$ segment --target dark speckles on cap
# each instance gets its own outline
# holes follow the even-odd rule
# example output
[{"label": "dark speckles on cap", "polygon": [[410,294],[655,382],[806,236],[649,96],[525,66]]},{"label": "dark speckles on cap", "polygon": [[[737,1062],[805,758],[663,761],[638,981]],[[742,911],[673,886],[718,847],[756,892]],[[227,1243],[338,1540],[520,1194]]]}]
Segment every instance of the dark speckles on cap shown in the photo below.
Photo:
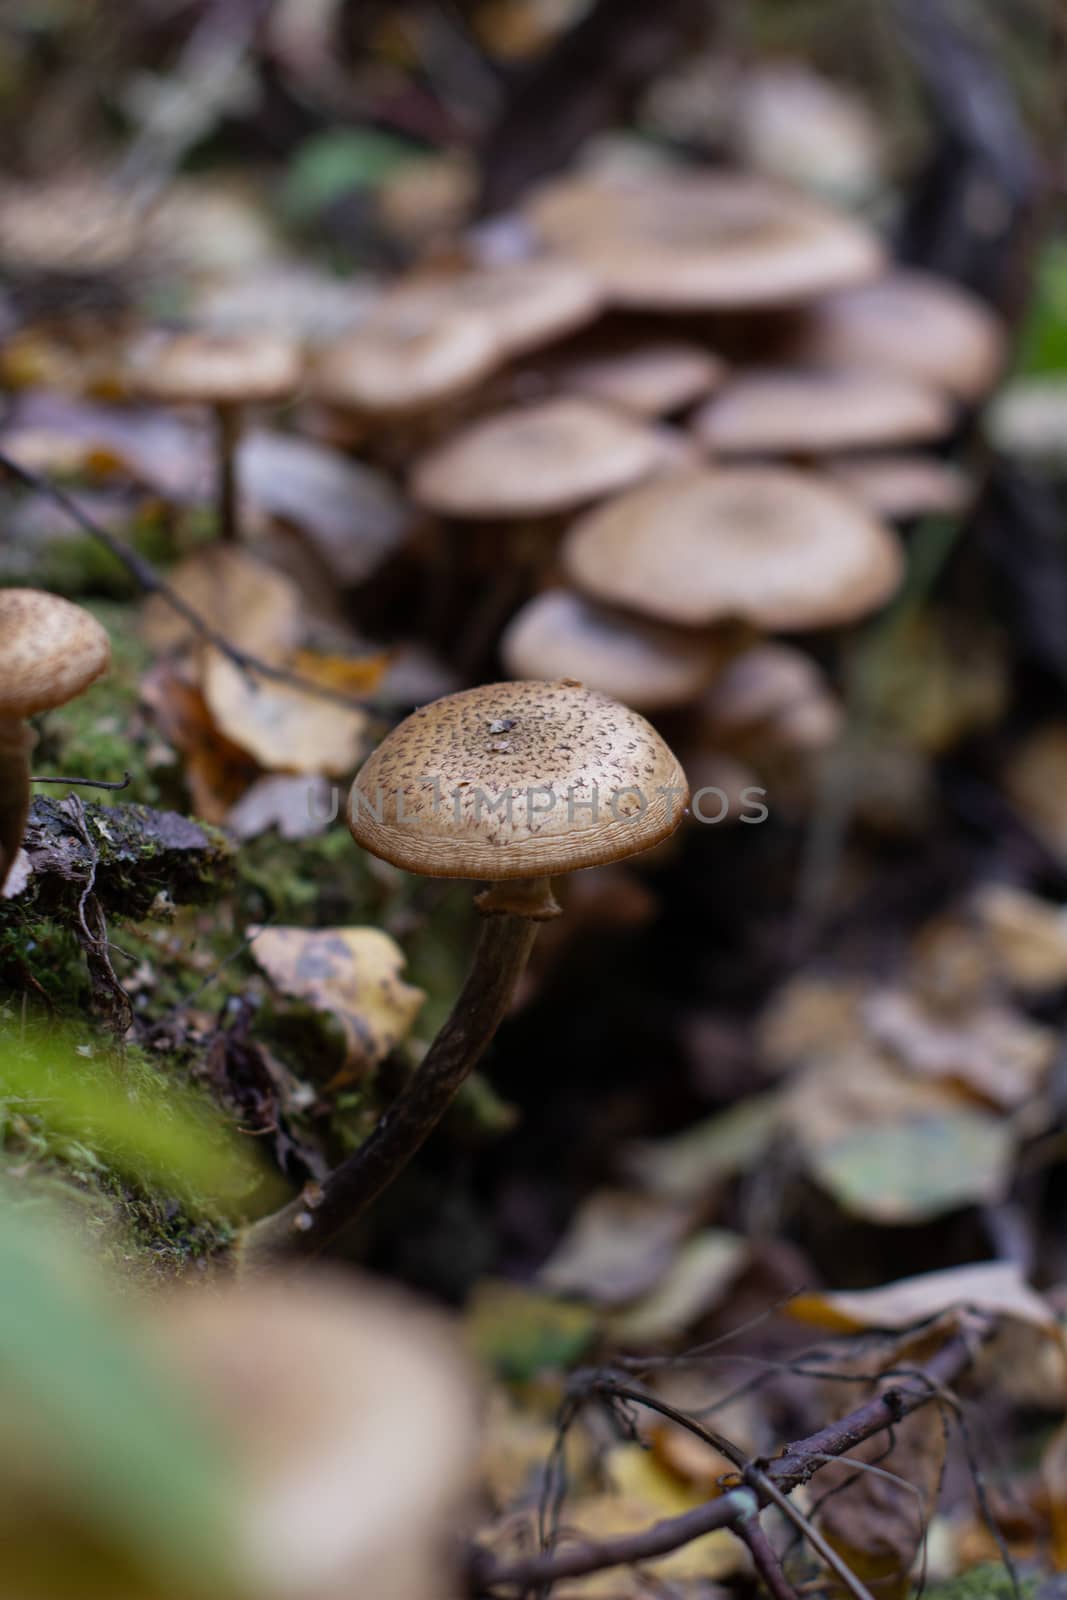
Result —
[{"label": "dark speckles on cap", "polygon": [[669,835],[681,819],[687,798],[686,780],[675,757],[653,727],[637,713],[575,683],[522,681],[483,686],[446,697],[418,710],[395,729],[365,763],[354,784],[349,804],[349,825],[358,843],[387,861],[423,875],[495,881],[555,874],[633,856]]}]

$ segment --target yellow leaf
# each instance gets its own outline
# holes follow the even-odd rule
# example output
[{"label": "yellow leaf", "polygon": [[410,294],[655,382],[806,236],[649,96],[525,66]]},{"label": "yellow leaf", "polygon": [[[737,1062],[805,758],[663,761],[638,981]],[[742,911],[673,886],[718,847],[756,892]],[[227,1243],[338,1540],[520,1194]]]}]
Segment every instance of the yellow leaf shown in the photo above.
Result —
[{"label": "yellow leaf", "polygon": [[267,771],[343,777],[357,766],[364,751],[370,715],[358,707],[348,707],[317,696],[292,685],[267,679],[253,672],[245,672],[216,650],[205,651],[203,678],[204,695],[220,733],[251,756]]},{"label": "yellow leaf", "polygon": [[377,687],[390,663],[389,653],[383,651],[359,657],[319,653],[299,649],[289,663],[293,672],[323,686],[354,697],[371,694]]},{"label": "yellow leaf", "polygon": [[313,1005],[336,1016],[346,1037],[346,1058],[341,1081],[362,1076],[378,1065],[408,1034],[426,997],[424,992],[401,979],[406,957],[398,945],[386,933],[371,927],[304,929],[289,927],[253,927],[249,929],[254,957],[281,992],[310,1001]]}]

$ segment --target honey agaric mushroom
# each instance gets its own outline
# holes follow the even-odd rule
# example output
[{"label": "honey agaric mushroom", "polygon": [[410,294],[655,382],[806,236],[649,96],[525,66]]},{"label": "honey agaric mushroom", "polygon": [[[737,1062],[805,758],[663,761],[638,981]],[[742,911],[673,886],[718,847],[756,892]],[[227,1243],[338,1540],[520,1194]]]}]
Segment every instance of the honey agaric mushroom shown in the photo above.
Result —
[{"label": "honey agaric mushroom", "polygon": [[905,521],[925,515],[955,516],[965,511],[974,490],[965,472],[954,464],[934,456],[893,452],[884,454],[858,455],[824,458],[819,464],[821,469],[855,496],[874,513],[891,521]]},{"label": "honey agaric mushroom", "polygon": [[568,532],[562,550],[563,566],[572,583],[596,598],[678,626],[700,627],[731,617],[765,629],[797,630],[835,626],[856,620],[882,604],[897,587],[904,565],[898,537],[847,493],[814,474],[761,465],[689,472],[638,487],[581,517]]},{"label": "honey agaric mushroom", "polygon": [[534,596],[515,614],[500,640],[501,661],[513,678],[547,679],[573,675],[589,686],[642,711],[662,710],[685,704],[701,691],[713,676],[720,652],[707,634],[686,632],[602,608],[571,590],[553,589]]},{"label": "honey agaric mushroom", "polygon": [[538,517],[573,510],[592,500],[628,486],[662,468],[671,458],[671,447],[664,434],[591,401],[564,397],[501,412],[462,429],[416,462],[412,476],[413,497],[425,507],[448,516],[477,519]]},{"label": "honey agaric mushroom", "polygon": [[219,479],[218,506],[220,538],[229,541],[238,540],[240,529],[237,472],[237,456],[245,405],[277,403],[292,397],[300,383],[302,366],[299,348],[288,339],[277,335],[186,332],[174,334],[150,334],[137,343],[130,352],[127,373],[131,388],[144,398],[168,405],[189,404],[205,406],[213,411],[217,422]]},{"label": "honey agaric mushroom", "polygon": [[360,326],[321,355],[311,373],[311,392],[329,405],[370,417],[414,416],[453,399],[480,384],[498,365],[498,342],[488,321],[473,312],[454,310],[446,314],[425,303],[386,305],[376,308]]},{"label": "honey agaric mushroom", "polygon": [[479,317],[495,341],[499,362],[527,353],[584,326],[600,312],[603,297],[595,278],[576,263],[537,257],[527,261],[484,267],[444,276],[417,278],[397,286],[383,302],[382,314],[407,311],[422,314],[434,322],[458,313]]},{"label": "honey agaric mushroom", "polygon": [[109,636],[93,616],[83,608],[49,593],[31,589],[13,588],[0,590],[0,890],[6,880],[22,840],[30,801],[30,755],[37,738],[24,719],[65,704],[76,697],[107,670],[111,654]]},{"label": "honey agaric mushroom", "polygon": [[967,403],[976,401],[994,385],[1005,357],[1005,335],[1000,322],[984,303],[955,284],[924,272],[898,269],[871,282],[834,292],[805,308],[784,353],[789,360],[815,365],[848,366],[899,374],[941,388]]},{"label": "honey agaric mushroom", "polygon": [[669,416],[700,400],[721,382],[725,371],[724,362],[700,345],[680,340],[649,339],[628,341],[612,348],[564,357],[548,369],[549,380],[565,392],[579,394],[645,420]]},{"label": "honey agaric mushroom", "polygon": [[356,1219],[418,1150],[484,1052],[501,1021],[528,959],[539,922],[560,914],[551,892],[550,877],[631,857],[669,836],[681,821],[689,793],[679,762],[655,730],[637,713],[572,681],[494,683],[453,694],[419,709],[393,730],[363,766],[352,788],[347,819],[356,841],[378,858],[423,876],[486,881],[475,903],[486,918],[466,984],[426,1056],[367,1141],[324,1181],[314,1204],[302,1198],[246,1230],[244,1253],[251,1261],[282,1252],[316,1254]]},{"label": "honey agaric mushroom", "polygon": [[597,275],[611,303],[649,310],[731,310],[789,305],[874,276],[884,263],[881,246],[869,229],[806,195],[762,180],[735,174],[674,172],[614,179],[573,177],[552,181],[534,194],[524,211],[535,232],[560,253],[579,261]]},{"label": "honey agaric mushroom", "polygon": [[808,370],[774,369],[738,374],[700,408],[691,425],[698,440],[718,456],[775,455],[810,457],[837,451],[909,443],[943,436],[951,430],[955,410],[944,394],[908,378],[873,370]]}]

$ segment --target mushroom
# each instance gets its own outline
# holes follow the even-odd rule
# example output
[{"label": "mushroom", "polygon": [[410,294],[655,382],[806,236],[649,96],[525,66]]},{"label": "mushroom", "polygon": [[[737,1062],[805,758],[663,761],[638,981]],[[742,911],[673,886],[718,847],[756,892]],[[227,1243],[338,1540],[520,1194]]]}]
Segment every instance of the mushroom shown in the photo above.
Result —
[{"label": "mushroom", "polygon": [[965,472],[951,462],[921,454],[889,453],[824,458],[819,464],[822,470],[854,495],[874,513],[892,521],[907,521],[916,517],[932,515],[954,516],[963,513],[971,500],[973,487]]},{"label": "mushroom", "polygon": [[394,289],[384,303],[383,312],[420,312],[433,321],[457,314],[474,315],[483,321],[496,342],[499,363],[537,348],[587,325],[601,310],[602,294],[594,277],[576,263],[537,257],[528,261],[480,268],[446,276],[414,278]]},{"label": "mushroom", "polygon": [[670,437],[591,401],[564,397],[501,412],[464,428],[416,462],[412,476],[413,497],[423,506],[448,516],[478,519],[539,517],[573,510],[593,499],[620,490],[663,467],[671,459]]},{"label": "mushroom", "polygon": [[755,466],[685,472],[632,490],[577,520],[563,541],[562,558],[566,574],[580,589],[597,599],[677,626],[700,627],[731,617],[764,629],[796,630],[834,626],[858,619],[890,598],[904,570],[901,547],[895,534],[843,490],[814,474],[781,467]]},{"label": "mushroom", "polygon": [[589,687],[612,696],[641,711],[665,710],[691,701],[712,678],[721,652],[707,634],[686,632],[606,610],[571,590],[553,589],[534,596],[515,614],[502,636],[500,647],[504,667],[515,678],[546,679],[574,675]]},{"label": "mushroom", "polygon": [[814,365],[861,367],[896,374],[944,389],[962,401],[975,402],[994,385],[1005,356],[1005,336],[1001,324],[983,302],[953,283],[919,271],[898,269],[869,283],[839,290],[805,309],[784,352],[788,359]]},{"label": "mushroom", "polygon": [[576,259],[596,274],[612,304],[652,310],[731,310],[789,305],[874,276],[884,263],[881,246],[870,230],[810,197],[763,180],[735,174],[682,171],[613,179],[573,177],[553,181],[536,192],[524,210],[533,230],[559,252]]},{"label": "mushroom", "polygon": [[31,589],[13,588],[0,590],[0,891],[7,878],[23,838],[30,799],[29,757],[37,738],[24,719],[65,704],[79,695],[108,669],[111,644],[105,631],[88,611],[52,594]]},{"label": "mushroom", "polygon": [[692,423],[696,438],[719,456],[780,455],[803,458],[838,451],[911,442],[943,436],[951,430],[954,408],[943,394],[911,379],[873,370],[800,371],[782,368],[738,374],[700,408]]},{"label": "mushroom", "polygon": [[312,394],[329,405],[367,417],[392,419],[426,412],[479,385],[498,365],[498,345],[489,321],[468,310],[443,311],[425,303],[382,303],[357,329],[321,354],[311,373]]},{"label": "mushroom", "polygon": [[576,393],[645,420],[670,416],[703,398],[722,381],[725,369],[720,359],[698,344],[680,340],[648,339],[630,341],[613,348],[562,358],[547,371],[554,385],[566,392]]},{"label": "mushroom", "polygon": [[243,1249],[252,1261],[281,1252],[318,1253],[359,1216],[423,1144],[480,1058],[500,1023],[526,964],[540,922],[558,915],[550,877],[631,857],[671,835],[683,816],[689,790],[678,761],[654,729],[637,713],[570,680],[487,684],[429,703],[398,725],[362,767],[351,790],[347,820],[357,842],[376,857],[423,876],[488,881],[475,903],[485,919],[470,973],[450,1015],[423,1060],[367,1141],[324,1181],[314,1202],[300,1199],[247,1230]]},{"label": "mushroom", "polygon": [[195,404],[212,408],[217,422],[219,475],[218,506],[220,536],[226,541],[237,541],[240,529],[236,461],[245,405],[279,402],[291,397],[301,381],[301,360],[298,348],[285,337],[270,335],[215,334],[204,332],[148,335],[132,348],[128,364],[129,385],[144,398],[166,404]]}]

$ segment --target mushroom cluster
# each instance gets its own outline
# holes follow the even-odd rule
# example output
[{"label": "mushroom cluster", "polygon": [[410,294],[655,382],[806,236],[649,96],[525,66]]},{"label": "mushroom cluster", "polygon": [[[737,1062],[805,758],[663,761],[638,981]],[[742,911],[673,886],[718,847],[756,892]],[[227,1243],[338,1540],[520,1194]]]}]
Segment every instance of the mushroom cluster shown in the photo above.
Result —
[{"label": "mushroom cluster", "polygon": [[[402,605],[368,621],[385,639],[421,605],[435,646],[462,682],[499,674],[542,681],[569,676],[649,714],[689,714],[687,759],[704,759],[711,728],[735,762],[752,741],[724,735],[715,707],[718,679],[739,651],[753,656],[741,675],[761,680],[769,638],[849,626],[881,607],[899,587],[905,561],[900,527],[926,514],[957,514],[967,505],[968,481],[943,450],[995,381],[1004,353],[998,320],[972,295],[929,274],[893,266],[872,229],[810,194],[760,176],[708,167],[668,167],[651,171],[578,170],[543,183],[503,229],[473,230],[371,295],[363,283],[349,330],[318,340],[280,318],[260,333],[204,330],[143,340],[127,366],[131,389],[162,402],[211,408],[218,421],[220,534],[232,541],[239,527],[236,442],[245,407],[293,403],[296,425],[397,479],[416,519]],[[839,718],[821,714],[808,724],[800,749],[830,740]],[[788,715],[762,728],[772,749],[791,748]],[[780,641],[803,681],[819,677],[813,661]]]}]

